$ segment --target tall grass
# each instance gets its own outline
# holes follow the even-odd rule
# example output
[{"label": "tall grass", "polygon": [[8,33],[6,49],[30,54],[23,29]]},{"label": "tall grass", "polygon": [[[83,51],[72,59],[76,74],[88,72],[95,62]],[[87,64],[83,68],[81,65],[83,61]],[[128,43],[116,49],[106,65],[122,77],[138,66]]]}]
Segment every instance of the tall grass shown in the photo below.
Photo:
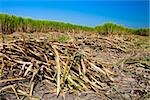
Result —
[{"label": "tall grass", "polygon": [[134,34],[144,36],[150,36],[150,29],[146,28],[148,29],[144,28],[140,28],[142,29],[138,29],[134,31]]},{"label": "tall grass", "polygon": [[97,26],[95,28],[96,31],[101,34],[110,34],[108,35],[113,34],[132,34],[144,36],[150,36],[150,29],[148,28],[141,28],[139,29],[129,28],[119,25],[111,23],[105,23],[105,24]]},{"label": "tall grass", "polygon": [[141,29],[128,28],[123,26],[112,23],[106,23],[102,25],[99,25],[95,27],[90,27],[78,25],[76,25],[68,23],[58,22],[54,21],[40,20],[35,20],[28,18],[16,17],[18,16],[4,14],[0,14],[0,32],[4,33],[5,34],[9,34],[15,32],[21,32],[30,33],[37,32],[41,32],[45,33],[49,32],[53,31],[52,32],[56,31],[57,32],[68,32],[72,33],[87,32],[94,32],[102,34],[133,34],[145,36],[150,36],[150,30],[149,28]]},{"label": "tall grass", "polygon": [[0,14],[0,25],[1,27],[0,32],[4,32],[2,33],[7,34],[15,32],[25,32],[29,33],[38,32],[45,32],[43,33],[51,31],[66,32],[71,32],[88,31],[93,31],[94,29],[90,27],[85,26],[75,25],[69,23],[57,22],[53,21],[39,20],[33,20],[29,18],[16,17],[16,16],[4,14]]}]

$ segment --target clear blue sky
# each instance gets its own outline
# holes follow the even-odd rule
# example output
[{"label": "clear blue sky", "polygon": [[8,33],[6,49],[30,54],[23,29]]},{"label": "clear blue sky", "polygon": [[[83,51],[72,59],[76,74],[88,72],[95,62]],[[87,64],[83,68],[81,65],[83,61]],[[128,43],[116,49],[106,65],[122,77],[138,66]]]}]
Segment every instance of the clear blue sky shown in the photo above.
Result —
[{"label": "clear blue sky", "polygon": [[18,16],[29,17],[35,19],[42,19],[68,22],[76,24],[91,26],[95,26],[107,22],[113,22],[124,25],[128,27],[133,27],[137,28],[142,27],[150,27],[149,20],[150,20],[149,7],[149,0],[65,0],[37,0],[0,0],[0,13],[4,13],[17,15]]}]

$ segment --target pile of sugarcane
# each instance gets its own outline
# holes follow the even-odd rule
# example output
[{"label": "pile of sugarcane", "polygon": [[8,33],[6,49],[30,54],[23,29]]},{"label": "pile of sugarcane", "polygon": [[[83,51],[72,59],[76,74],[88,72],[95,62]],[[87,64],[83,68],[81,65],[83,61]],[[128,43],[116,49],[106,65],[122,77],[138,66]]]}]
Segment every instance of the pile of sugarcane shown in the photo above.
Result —
[{"label": "pile of sugarcane", "polygon": [[33,40],[29,39],[31,40],[18,40],[4,44],[0,44],[0,67],[1,65],[0,74],[0,93],[13,93],[15,94],[17,99],[19,100],[20,99],[20,95],[23,95],[28,97],[32,97],[35,85],[43,80],[47,80],[50,84],[51,83],[55,84],[56,88],[56,94],[59,95],[63,90],[67,88],[68,90],[75,89],[81,91],[86,91],[91,90],[97,92],[99,92],[99,90],[103,90],[108,89],[108,84],[113,81],[112,80],[111,76],[113,73],[98,62],[94,61],[91,57],[77,46],[74,44],[64,44],[47,41],[41,40]]}]

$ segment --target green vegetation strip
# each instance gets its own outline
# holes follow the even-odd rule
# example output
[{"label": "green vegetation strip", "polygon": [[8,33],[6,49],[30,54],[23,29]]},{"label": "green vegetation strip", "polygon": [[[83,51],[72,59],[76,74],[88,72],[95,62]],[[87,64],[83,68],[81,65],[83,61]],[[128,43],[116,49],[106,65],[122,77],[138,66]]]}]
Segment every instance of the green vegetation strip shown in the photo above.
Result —
[{"label": "green vegetation strip", "polygon": [[137,29],[133,28],[129,28],[119,25],[111,23],[106,23],[102,25],[99,25],[95,27],[90,27],[78,25],[76,25],[68,23],[52,21],[42,20],[35,20],[28,18],[17,17],[13,15],[1,14],[0,15],[0,32],[5,34],[9,34],[15,32],[24,32],[26,33],[41,32],[45,33],[50,32],[55,32],[53,31],[60,32],[66,32],[75,33],[88,32],[104,34],[133,34],[145,36],[149,36],[150,34],[150,29],[148,28],[141,28]]}]

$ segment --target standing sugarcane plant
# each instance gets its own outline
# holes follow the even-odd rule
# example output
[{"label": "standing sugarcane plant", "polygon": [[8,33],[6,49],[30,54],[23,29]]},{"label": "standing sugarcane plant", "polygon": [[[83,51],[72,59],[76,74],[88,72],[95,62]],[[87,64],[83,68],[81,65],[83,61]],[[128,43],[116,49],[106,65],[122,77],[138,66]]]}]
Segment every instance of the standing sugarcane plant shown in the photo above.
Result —
[{"label": "standing sugarcane plant", "polygon": [[4,29],[5,24],[4,26],[5,23],[5,19],[3,15],[1,19],[0,18],[0,22],[1,30],[0,28],[1,32],[2,36],[1,34],[2,38],[1,36],[2,40],[2,47],[3,51],[2,55],[2,63],[1,72],[3,70],[4,66],[4,58],[3,57],[4,57],[3,53],[5,53],[5,48],[4,41],[5,43],[4,36],[4,32],[5,34]]},{"label": "standing sugarcane plant", "polygon": [[[69,23],[59,22],[53,21],[39,20],[35,20],[28,18],[17,17],[12,15],[2,14],[0,14],[0,26],[3,28],[0,31],[1,33],[3,29],[3,34],[10,34],[14,32],[35,33],[33,32],[40,33],[56,32],[67,33],[87,33],[85,32],[92,33],[96,33],[94,32],[101,34],[107,35],[107,34],[111,35],[116,34],[135,34],[144,36],[148,36],[150,35],[149,28],[140,29],[128,28],[121,25],[116,24],[112,23],[106,23],[102,25],[99,25],[95,27],[84,26],[71,24]],[[2,25],[3,22],[3,27]]]}]

